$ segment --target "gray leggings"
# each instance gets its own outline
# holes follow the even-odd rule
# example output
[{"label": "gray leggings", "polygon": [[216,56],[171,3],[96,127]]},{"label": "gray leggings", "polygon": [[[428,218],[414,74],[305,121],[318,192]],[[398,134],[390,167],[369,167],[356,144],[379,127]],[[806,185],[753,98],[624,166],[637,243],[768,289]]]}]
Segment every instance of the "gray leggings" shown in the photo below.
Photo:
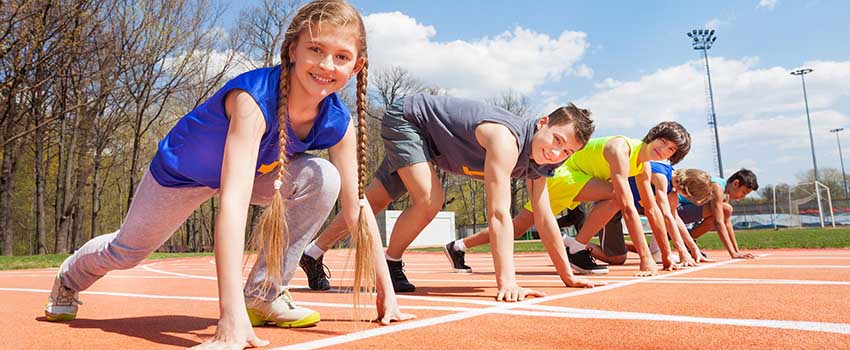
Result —
[{"label": "gray leggings", "polygon": [[[206,187],[172,188],[160,186],[147,170],[136,190],[135,196],[123,223],[118,231],[96,237],[86,243],[63,263],[60,270],[65,286],[76,291],[84,291],[108,272],[117,269],[128,269],[137,265],[164,243],[201,204],[218,194],[219,190]],[[293,158],[287,167],[286,180],[280,190],[287,200],[286,216],[289,230],[288,247],[282,262],[283,279],[265,295],[258,295],[259,287],[265,276],[266,267],[264,257],[260,256],[254,266],[254,270],[244,289],[250,296],[272,301],[288,284],[293,276],[301,254],[323,224],[335,202],[340,190],[340,179],[337,170],[330,162],[312,155],[300,154]],[[276,171],[255,177],[251,204],[268,205],[273,197]]]}]

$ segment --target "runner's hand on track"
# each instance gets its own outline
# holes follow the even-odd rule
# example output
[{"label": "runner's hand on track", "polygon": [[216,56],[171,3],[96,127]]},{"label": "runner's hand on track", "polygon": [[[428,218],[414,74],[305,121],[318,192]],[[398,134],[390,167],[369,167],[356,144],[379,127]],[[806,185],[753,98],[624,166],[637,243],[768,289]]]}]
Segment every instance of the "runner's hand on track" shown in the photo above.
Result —
[{"label": "runner's hand on track", "polygon": [[641,277],[647,277],[654,276],[658,274],[658,269],[656,264],[650,256],[648,259],[641,259],[640,266],[640,270],[634,276]]},{"label": "runner's hand on track", "polygon": [[682,267],[694,267],[698,265],[698,261],[697,263],[689,254],[683,254],[684,256],[683,258],[680,254],[680,260],[682,263]]},{"label": "runner's hand on track", "polygon": [[527,297],[541,297],[545,296],[545,293],[536,291],[535,290],[523,288],[516,284],[512,284],[506,286],[500,287],[496,299],[498,301],[503,301],[510,302],[523,301]]},{"label": "runner's hand on track", "polygon": [[191,348],[194,350],[241,350],[247,348],[265,347],[269,345],[269,341],[257,337],[247,317],[247,313],[243,313],[242,316],[229,317],[223,314],[220,319],[214,336],[200,344]]},{"label": "runner's hand on track", "polygon": [[754,254],[750,253],[744,253],[738,252],[730,256],[734,259],[755,259],[756,257]]},{"label": "runner's hand on track", "polygon": [[568,279],[564,281],[564,282],[567,287],[582,288],[594,288],[592,287],[607,285],[607,283],[599,281],[594,281],[587,279],[575,276],[576,275],[571,275]]},{"label": "runner's hand on track", "polygon": [[379,301],[377,306],[378,312],[378,320],[381,325],[387,325],[394,321],[404,321],[416,318],[416,315],[401,312],[395,298],[387,298],[379,295]]},{"label": "runner's hand on track", "polygon": [[662,266],[663,266],[663,270],[668,271],[673,271],[681,269],[683,267],[680,264],[673,262],[672,255],[668,255],[667,257],[663,259]]}]

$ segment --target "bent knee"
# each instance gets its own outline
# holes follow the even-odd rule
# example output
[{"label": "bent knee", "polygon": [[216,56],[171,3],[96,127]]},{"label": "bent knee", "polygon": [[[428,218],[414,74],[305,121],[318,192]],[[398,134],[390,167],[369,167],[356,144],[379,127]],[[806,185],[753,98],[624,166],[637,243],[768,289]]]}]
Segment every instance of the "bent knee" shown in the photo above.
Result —
[{"label": "bent knee", "polygon": [[443,199],[444,197],[442,191],[433,191],[435,192],[426,197],[420,198],[411,198],[412,204],[420,209],[425,216],[430,220],[434,218],[439,212],[442,208],[443,204]]},{"label": "bent knee", "polygon": [[300,171],[295,175],[299,178],[294,182],[303,184],[301,189],[306,194],[313,198],[319,198],[331,203],[335,202],[340,192],[341,184],[341,177],[336,167],[330,161],[317,157],[310,157],[303,160]]},{"label": "bent knee", "polygon": [[608,260],[608,264],[613,265],[624,265],[627,259],[626,260],[627,257],[625,253],[624,255],[611,256]]}]

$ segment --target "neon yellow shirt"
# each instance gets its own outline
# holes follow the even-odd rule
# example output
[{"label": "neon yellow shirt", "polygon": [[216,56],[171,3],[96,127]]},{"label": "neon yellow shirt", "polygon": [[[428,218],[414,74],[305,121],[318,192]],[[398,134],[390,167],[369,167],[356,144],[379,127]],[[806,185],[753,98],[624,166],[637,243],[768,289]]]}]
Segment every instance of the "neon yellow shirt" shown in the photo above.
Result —
[{"label": "neon yellow shirt", "polygon": [[[547,180],[547,185],[552,211],[557,214],[565,209],[572,209],[581,204],[573,200],[592,177],[610,182],[611,172],[610,165],[604,156],[604,146],[612,139],[620,137],[626,140],[630,148],[630,155],[628,177],[639,175],[644,170],[644,163],[637,161],[637,157],[644,144],[641,140],[629,138],[624,136],[610,136],[590,139],[584,148],[572,155],[563,165],[556,169],[555,175]],[[530,202],[525,205],[527,210],[532,211]]]}]

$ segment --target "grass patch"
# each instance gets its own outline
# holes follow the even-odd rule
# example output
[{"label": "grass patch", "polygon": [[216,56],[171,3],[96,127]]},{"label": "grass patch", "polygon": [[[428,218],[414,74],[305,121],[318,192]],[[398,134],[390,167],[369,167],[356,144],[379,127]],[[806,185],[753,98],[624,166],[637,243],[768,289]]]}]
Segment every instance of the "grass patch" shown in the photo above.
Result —
[{"label": "grass patch", "polygon": [[[850,248],[850,228],[823,229],[819,228],[804,228],[800,229],[792,228],[775,231],[771,229],[761,230],[736,230],[736,239],[741,250],[758,249],[799,248]],[[700,238],[697,242],[702,249],[715,250],[725,250],[716,232],[709,232]],[[515,252],[544,252],[545,248],[540,241],[515,241]],[[470,248],[466,251],[476,253],[490,253],[490,244]],[[442,246],[432,248],[425,248],[411,249],[417,251],[442,251]],[[594,237],[591,241],[598,244],[598,240]],[[649,241],[652,236],[646,236]]]},{"label": "grass patch", "polygon": [[[9,256],[0,256],[0,270],[9,270],[26,269],[43,268],[58,267],[70,254],[49,254],[47,255]],[[150,260],[155,260],[173,258],[180,258],[200,256],[212,256],[213,252],[206,252],[202,253],[154,253],[147,258]]]}]

